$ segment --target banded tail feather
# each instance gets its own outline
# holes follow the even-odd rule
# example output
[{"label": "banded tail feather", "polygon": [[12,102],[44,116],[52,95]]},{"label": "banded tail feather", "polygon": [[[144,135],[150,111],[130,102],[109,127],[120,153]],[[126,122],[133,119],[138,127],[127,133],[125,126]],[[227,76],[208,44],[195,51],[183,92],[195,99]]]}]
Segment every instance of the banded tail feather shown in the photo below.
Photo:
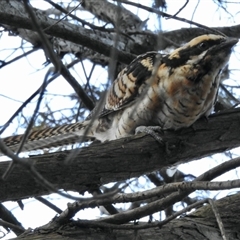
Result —
[{"label": "banded tail feather", "polygon": [[[39,150],[47,148],[57,147],[67,145],[73,144],[78,142],[82,139],[86,137],[85,141],[86,140],[91,140],[95,137],[89,133],[91,132],[86,133],[86,127],[90,121],[85,121],[83,122],[79,122],[71,124],[67,124],[51,128],[46,128],[41,130],[37,130],[30,133],[22,149],[22,152],[35,150]],[[2,139],[6,146],[10,148],[13,152],[17,151],[20,145],[23,135],[24,134],[13,136],[7,137]]]}]

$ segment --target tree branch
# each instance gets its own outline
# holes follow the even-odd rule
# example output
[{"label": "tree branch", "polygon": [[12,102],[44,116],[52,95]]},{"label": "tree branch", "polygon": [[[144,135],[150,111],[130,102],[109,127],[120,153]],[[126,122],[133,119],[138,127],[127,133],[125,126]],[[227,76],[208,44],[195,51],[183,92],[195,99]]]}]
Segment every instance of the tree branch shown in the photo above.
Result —
[{"label": "tree branch", "polygon": [[[98,31],[100,30],[94,30],[86,29],[79,25],[77,26],[66,21],[56,24],[57,21],[49,17],[41,10],[36,10],[36,16],[40,25],[43,29],[48,28],[45,33],[51,36],[59,38],[84,46],[108,57],[110,56],[113,44],[114,34]],[[134,59],[135,55],[154,50],[157,45],[161,51],[162,50],[173,45],[168,39],[174,39],[175,43],[179,44],[184,41],[188,41],[194,37],[208,32],[205,29],[195,28],[190,29],[182,29],[164,33],[162,33],[161,44],[157,44],[159,36],[149,31],[142,31],[128,32],[129,37],[121,35],[117,52],[118,60],[123,63],[128,64]],[[22,30],[23,29],[33,30],[31,19],[27,17],[24,8],[20,2],[15,0],[8,1],[2,1],[0,5],[0,23],[12,26],[15,30],[18,28]],[[213,28],[214,29],[220,31],[229,36],[240,38],[240,25],[227,27]],[[27,40],[34,43],[37,43],[36,34],[32,34],[28,30],[25,35]],[[60,41],[60,46],[55,45],[55,48],[59,50],[64,47],[71,46],[69,43]],[[80,47],[78,48],[74,46],[74,52],[79,51],[84,51],[87,49]],[[28,38],[33,35],[34,41]],[[53,38],[53,42],[58,43]]]},{"label": "tree branch", "polygon": [[[178,218],[159,228],[158,227],[146,229],[132,230],[123,230],[111,229],[111,231],[107,228],[103,228],[104,224],[102,223],[101,227],[97,228],[92,228],[88,221],[72,221],[60,226],[48,224],[35,231],[28,232],[14,239],[36,239],[53,240],[57,239],[66,240],[70,238],[75,239],[83,240],[87,238],[90,239],[104,239],[104,238],[120,240],[121,239],[149,239],[154,240],[160,239],[165,240],[169,239],[174,240],[182,239],[185,240],[190,239],[199,240],[212,239],[210,240],[221,239],[221,234],[213,212],[211,206],[207,204],[194,212],[184,217]],[[221,216],[228,239],[233,240],[240,239],[239,219],[240,209],[240,194],[232,195],[216,201],[216,206]],[[146,226],[146,223],[140,223],[138,225]],[[131,222],[129,228],[134,225]]]},{"label": "tree branch", "polygon": [[[79,150],[66,151],[34,156],[29,157],[35,164],[35,168],[49,181],[56,187],[54,188],[83,192],[89,189],[95,190],[97,186],[116,181],[127,179],[145,174],[173,164],[178,164],[194,160],[219,152],[234,148],[240,145],[240,108],[236,109],[225,111],[210,117],[208,122],[205,120],[200,120],[191,127],[177,131],[167,131],[163,136],[164,140],[168,142],[170,154],[166,154],[165,146],[161,146],[150,136],[139,135],[127,138],[100,144],[94,144],[89,147],[83,148]],[[50,193],[34,181],[28,171],[17,165],[6,182],[0,179],[0,200],[3,201],[42,195]],[[0,174],[1,176],[10,162],[0,162]],[[64,164],[64,160],[70,157],[73,163],[69,165]]]}]

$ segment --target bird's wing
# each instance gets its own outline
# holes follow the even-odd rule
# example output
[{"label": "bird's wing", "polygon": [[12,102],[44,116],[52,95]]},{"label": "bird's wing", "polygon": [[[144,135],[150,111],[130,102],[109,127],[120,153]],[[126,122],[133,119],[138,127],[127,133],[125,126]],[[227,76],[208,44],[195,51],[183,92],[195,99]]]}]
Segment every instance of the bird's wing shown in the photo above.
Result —
[{"label": "bird's wing", "polygon": [[102,117],[111,113],[119,110],[128,106],[133,103],[136,98],[145,88],[149,82],[148,80],[151,79],[155,65],[161,65],[161,55],[156,52],[149,52],[139,56],[118,74],[118,76],[111,86],[107,93],[104,107],[99,116]]}]

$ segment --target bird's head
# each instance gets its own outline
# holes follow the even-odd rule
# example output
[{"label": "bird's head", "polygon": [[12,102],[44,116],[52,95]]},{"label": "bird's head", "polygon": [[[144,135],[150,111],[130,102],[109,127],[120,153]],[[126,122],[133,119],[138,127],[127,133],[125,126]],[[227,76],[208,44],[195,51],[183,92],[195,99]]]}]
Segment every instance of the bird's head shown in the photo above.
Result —
[{"label": "bird's head", "polygon": [[189,42],[183,46],[175,50],[170,54],[166,56],[163,61],[168,66],[170,70],[170,74],[180,67],[183,66],[186,71],[185,76],[191,81],[196,83],[200,81],[206,79],[202,77],[209,75],[214,78],[218,75],[228,62],[233,47],[239,40],[235,38],[230,38],[219,35],[209,34],[205,34],[207,35],[202,35],[193,39]]},{"label": "bird's head", "polygon": [[228,62],[231,52],[232,47],[239,41],[235,38],[230,38],[219,35],[209,34],[205,34],[207,35],[202,35],[193,39],[189,42],[183,46],[175,50],[170,54],[166,56],[165,61],[166,65],[175,68],[179,66],[190,64],[199,64],[208,65],[208,67],[222,68]]}]

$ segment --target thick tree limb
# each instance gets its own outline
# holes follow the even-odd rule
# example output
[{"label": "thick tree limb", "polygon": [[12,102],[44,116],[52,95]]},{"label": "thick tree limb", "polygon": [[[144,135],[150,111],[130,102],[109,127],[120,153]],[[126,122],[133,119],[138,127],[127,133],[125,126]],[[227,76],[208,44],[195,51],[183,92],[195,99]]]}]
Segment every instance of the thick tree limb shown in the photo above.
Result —
[{"label": "thick tree limb", "polygon": [[[104,33],[98,30],[92,30],[86,29],[80,25],[76,25],[63,21],[57,24],[56,25],[57,21],[53,19],[48,17],[44,12],[45,11],[37,10],[35,12],[39,25],[44,29],[49,28],[44,32],[48,35],[58,37],[69,41],[78,44],[85,46],[95,51],[107,56],[110,56],[111,51],[114,44],[113,36],[109,33],[104,32]],[[13,29],[20,28],[33,30],[31,19],[27,15],[23,5],[20,1],[13,0],[9,2],[7,1],[2,1],[0,5],[0,23],[15,27]],[[118,56],[120,61],[129,63],[135,56],[129,53],[122,51],[127,49],[126,43],[130,39],[123,36],[118,45]],[[26,32],[26,36],[28,36],[30,32]],[[37,42],[36,38],[33,42]],[[75,42],[74,39],[79,39]],[[54,27],[56,31],[52,30]],[[53,35],[53,31],[56,33]]]},{"label": "thick tree limb", "polygon": [[[122,239],[146,239],[153,240],[157,239],[168,240],[176,240],[180,239],[185,240],[204,240],[208,239],[215,240],[221,239],[220,231],[214,215],[210,205],[206,205],[191,214],[181,218],[174,220],[160,228],[151,228],[139,230],[111,230],[104,228],[91,228],[87,222],[84,226],[83,221],[70,222],[61,227],[57,226],[52,226],[51,223],[34,231],[25,234],[14,239],[39,239],[63,239],[61,240],[70,239],[113,239],[119,240]],[[240,239],[239,217],[240,213],[240,193],[216,201],[216,206],[221,216],[228,240],[233,240]],[[138,223],[142,225],[147,223]]]},{"label": "thick tree limb", "polygon": [[[174,164],[178,164],[201,158],[208,155],[234,148],[240,145],[240,108],[222,112],[209,118],[209,121],[204,120],[200,120],[191,127],[180,131],[165,132],[164,138],[168,143],[170,154],[166,152],[165,146],[160,146],[152,137],[140,135],[101,144],[93,144],[92,146],[81,149],[81,151],[76,150],[33,156],[29,158],[35,162],[36,169],[49,181],[58,189],[71,190],[82,192],[88,189],[95,189],[97,186],[111,182],[123,180],[139,176],[164,167]],[[47,194],[50,193],[34,182],[27,170],[17,165],[6,182],[0,179],[0,201],[5,201]],[[10,162],[0,162],[0,175],[2,175]],[[64,161],[67,157],[71,158],[73,164],[65,165]]]},{"label": "thick tree limb", "polygon": [[[38,10],[35,13],[39,23],[43,29],[48,28],[45,32],[50,36],[59,38],[64,40],[53,39],[54,48],[60,51],[67,52],[67,47],[70,53],[80,51],[80,55],[85,52],[86,48],[109,57],[111,52],[114,40],[114,34],[97,30],[86,29],[79,25],[75,25],[65,21],[56,24],[57,21],[47,16],[44,11]],[[174,39],[174,42],[178,44],[182,43],[183,41],[187,41],[198,35],[206,33],[206,30],[198,28],[192,28],[190,29],[182,29],[170,32],[163,33],[160,37],[149,31],[128,32],[129,37],[121,35],[120,36],[117,53],[118,55],[118,60],[123,63],[127,64],[137,55],[145,52],[154,50],[157,45],[160,51],[166,48],[172,46],[172,41],[168,41],[168,39]],[[32,32],[24,30],[33,30],[32,26],[31,19],[27,17],[25,10],[21,2],[15,0],[7,1],[3,0],[0,5],[0,24],[11,26],[14,30],[18,29],[22,37],[34,44],[38,44],[38,36]],[[228,36],[240,37],[240,25],[228,27],[214,28],[225,33]],[[81,47],[74,45],[72,46],[69,42],[81,45]],[[161,39],[160,43],[157,42]]]},{"label": "thick tree limb", "polygon": [[[87,10],[97,17],[101,20],[106,22],[107,23],[111,23],[116,27],[125,31],[129,30],[130,29],[135,29],[139,30],[143,27],[143,23],[139,17],[130,11],[126,9],[122,6],[121,7],[109,2],[106,0],[98,0],[97,2],[94,0],[82,0],[82,4],[83,8]],[[121,22],[118,22],[118,12],[121,16],[120,17]]]}]

